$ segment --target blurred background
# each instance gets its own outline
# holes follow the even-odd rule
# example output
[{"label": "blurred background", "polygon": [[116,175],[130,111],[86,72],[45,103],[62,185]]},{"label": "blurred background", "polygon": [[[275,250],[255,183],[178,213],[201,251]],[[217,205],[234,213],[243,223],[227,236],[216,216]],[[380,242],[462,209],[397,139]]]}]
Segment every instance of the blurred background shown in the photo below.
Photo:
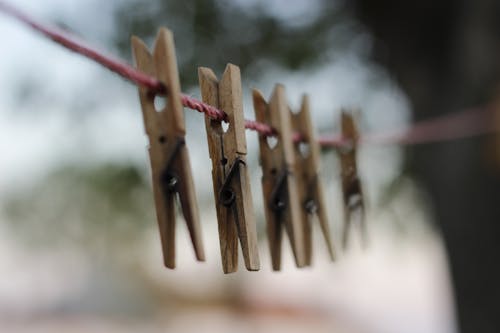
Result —
[{"label": "blurred background", "polygon": [[[0,298],[0,332],[297,332],[307,330],[311,332],[498,332],[499,267],[500,177],[499,137],[490,136],[409,147],[393,145],[360,147],[359,166],[368,205],[369,248],[362,251],[356,232],[349,248],[341,252],[340,235],[342,220],[339,161],[334,151],[323,151],[322,173],[338,260],[331,264],[317,226],[314,230],[315,247],[313,268],[295,269],[287,238],[284,243],[283,271],[272,273],[263,217],[256,133],[247,131],[253,198],[258,222],[262,271],[247,273],[240,258],[240,272],[230,275],[222,275],[207,145],[202,115],[186,110],[187,135],[201,215],[207,263],[196,263],[182,217],[178,225],[178,269],[171,271],[163,268],[151,190],[147,144],[136,88],[105,69],[49,41],[3,14],[0,19],[0,36],[4,40],[0,64]],[[254,119],[249,88],[256,87],[269,97],[275,83],[284,83],[291,107],[298,108],[302,93],[309,93],[314,121],[319,134],[339,134],[339,108],[356,108],[361,132],[401,129],[416,121],[494,102],[499,76],[500,4],[493,0],[400,2],[396,1],[256,0],[138,1],[16,0],[15,5],[33,15],[68,30],[100,48],[131,62],[129,37],[134,33],[151,44],[159,26],[168,26],[175,35],[182,90],[198,99],[197,66],[208,66],[220,75],[228,61],[241,67],[246,118]]]}]

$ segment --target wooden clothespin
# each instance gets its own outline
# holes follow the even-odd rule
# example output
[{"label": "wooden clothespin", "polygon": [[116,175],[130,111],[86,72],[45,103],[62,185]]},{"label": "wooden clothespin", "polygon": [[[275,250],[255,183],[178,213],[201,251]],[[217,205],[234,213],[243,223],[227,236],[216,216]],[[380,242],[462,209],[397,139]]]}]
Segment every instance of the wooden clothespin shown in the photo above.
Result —
[{"label": "wooden clothespin", "polygon": [[205,122],[210,156],[212,161],[212,173],[218,222],[221,253],[224,274],[238,271],[238,236],[240,241],[246,268],[251,271],[260,270],[260,264],[258,252],[257,233],[250,187],[250,183],[246,161],[247,148],[246,144],[242,98],[241,80],[239,67],[228,63],[220,82],[211,69],[202,67],[198,68],[199,80],[203,101],[225,112],[229,126],[226,132],[224,132],[221,122],[205,116]]},{"label": "wooden clothespin", "polygon": [[282,229],[284,225],[290,241],[297,267],[302,267],[306,265],[306,258],[304,250],[304,239],[300,207],[300,201],[295,172],[295,161],[290,114],[285,98],[285,91],[283,85],[277,85],[268,104],[259,91],[253,89],[253,100],[256,120],[270,125],[275,129],[277,142],[274,147],[270,147],[266,136],[259,133],[260,159],[263,172],[262,181],[264,204],[272,261],[273,270],[280,270],[281,262]]},{"label": "wooden clothespin", "polygon": [[300,134],[301,141],[295,142],[294,146],[295,150],[295,169],[297,178],[298,189],[301,205],[305,251],[305,257],[306,265],[310,266],[312,262],[312,220],[315,214],[319,221],[322,232],[326,242],[330,258],[334,261],[334,251],[332,246],[326,206],[321,182],[319,178],[320,162],[320,147],[318,142],[317,142],[311,119],[308,96],[304,95],[302,101],[300,112],[294,113],[290,110],[294,132]]},{"label": "wooden clothespin", "polygon": [[165,85],[166,91],[167,105],[161,110],[156,110],[154,105],[155,93],[146,88],[140,87],[139,92],[146,132],[149,138],[149,150],[152,173],[155,204],[161,239],[165,266],[169,268],[175,268],[175,194],[179,196],[183,214],[189,231],[197,260],[204,261],[205,257],[202,243],[198,207],[194,187],[188,151],[185,142],[185,127],[178,74],[173,36],[169,30],[161,28],[157,36],[153,53],[149,52],[146,45],[137,37],[132,37],[132,47],[137,68],[146,73],[155,77]]},{"label": "wooden clothespin", "polygon": [[358,173],[356,158],[357,145],[359,138],[359,134],[352,115],[342,110],[341,117],[341,122],[342,136],[347,141],[346,145],[338,150],[340,155],[342,184],[344,208],[344,225],[342,242],[345,249],[347,247],[349,232],[351,225],[351,213],[355,210],[359,209],[361,215],[360,222],[362,241],[366,246],[367,240],[365,214],[365,206],[362,189]]}]

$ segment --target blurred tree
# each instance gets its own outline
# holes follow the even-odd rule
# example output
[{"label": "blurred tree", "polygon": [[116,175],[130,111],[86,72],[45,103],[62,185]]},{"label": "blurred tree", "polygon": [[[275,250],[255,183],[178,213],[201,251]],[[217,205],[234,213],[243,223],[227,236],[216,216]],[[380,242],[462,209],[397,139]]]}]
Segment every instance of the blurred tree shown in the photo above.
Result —
[{"label": "blurred tree", "polygon": [[[376,38],[374,57],[392,72],[408,95],[413,106],[415,119],[420,120],[465,108],[488,103],[496,89],[500,78],[500,63],[497,58],[500,51],[500,2],[492,0],[462,1],[433,1],[429,0],[404,2],[387,0],[377,2],[358,0],[353,2],[356,15],[372,32]],[[500,195],[500,171],[493,166],[494,155],[486,149],[490,137],[414,147],[408,150],[410,171],[423,183],[429,192],[435,209],[436,219],[444,237],[449,259],[457,304],[459,324],[462,332],[500,332],[500,325],[497,302],[500,297],[498,255],[500,251],[500,207],[497,202]]]},{"label": "blurred tree", "polygon": [[150,190],[140,171],[134,167],[118,165],[103,165],[87,169],[80,166],[67,166],[54,171],[28,193],[24,192],[5,203],[6,212],[13,223],[12,227],[16,229],[16,233],[21,234],[28,240],[27,245],[37,248],[46,245],[53,246],[55,241],[64,249],[83,249],[91,255],[96,254],[100,257],[114,256],[123,249],[122,243],[127,243],[129,248],[141,235],[140,231],[150,224],[144,222],[153,220],[153,209]]},{"label": "blurred tree", "polygon": [[129,36],[134,34],[152,42],[159,26],[167,26],[174,31],[182,86],[185,90],[190,86],[198,84],[196,72],[198,66],[207,66],[219,71],[223,70],[228,60],[240,67],[244,76],[254,76],[269,68],[269,63],[262,65],[264,60],[292,70],[319,64],[321,59],[330,48],[331,42],[330,33],[335,25],[346,21],[347,17],[337,2],[322,0],[311,1],[309,7],[318,9],[299,13],[294,17],[285,20],[269,11],[266,2],[255,2],[251,5],[244,5],[240,2],[218,0],[174,1],[154,0],[145,5],[142,1],[133,0],[121,6],[117,12],[117,26],[116,45],[125,57],[130,58],[130,47]]}]

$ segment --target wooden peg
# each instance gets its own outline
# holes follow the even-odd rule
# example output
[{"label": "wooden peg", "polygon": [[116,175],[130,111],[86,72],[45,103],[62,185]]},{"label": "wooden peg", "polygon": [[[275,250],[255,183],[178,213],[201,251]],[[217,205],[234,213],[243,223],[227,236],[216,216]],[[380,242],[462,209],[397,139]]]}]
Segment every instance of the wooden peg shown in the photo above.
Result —
[{"label": "wooden peg", "polygon": [[494,166],[498,170],[500,170],[500,87],[497,87],[493,99],[489,108],[491,108],[491,121],[494,125],[496,130],[496,134],[492,137],[491,152],[489,155],[492,156]]},{"label": "wooden peg", "polygon": [[165,85],[166,91],[167,105],[161,110],[156,110],[154,105],[155,93],[143,87],[139,87],[139,93],[146,132],[149,138],[149,151],[152,173],[152,178],[156,210],[159,227],[165,266],[169,268],[175,268],[175,194],[179,196],[183,214],[189,231],[197,260],[204,261],[205,257],[202,242],[198,208],[191,171],[188,149],[185,144],[185,126],[173,37],[169,30],[161,28],[157,36],[153,53],[149,52],[147,47],[138,37],[132,37],[132,48],[137,68],[146,73],[155,77]]},{"label": "wooden peg", "polygon": [[365,215],[365,206],[362,189],[358,173],[356,158],[357,146],[359,138],[359,134],[352,115],[342,110],[341,118],[342,137],[348,141],[346,147],[341,147],[338,151],[340,156],[342,185],[344,208],[344,215],[345,217],[342,242],[345,249],[347,247],[349,232],[352,223],[351,218],[351,214],[354,210],[359,209],[361,215],[360,222],[362,241],[366,245],[367,241]]},{"label": "wooden peg", "polygon": [[310,266],[312,262],[312,220],[315,214],[319,221],[323,236],[326,242],[329,255],[331,260],[334,260],[334,253],[333,246],[331,242],[330,230],[328,222],[327,210],[324,197],[323,187],[319,178],[320,166],[320,147],[318,142],[317,142],[311,119],[308,96],[304,95],[299,113],[294,113],[290,110],[294,132],[299,133],[301,137],[301,141],[294,144],[295,152],[295,170],[297,177],[298,190],[301,204],[301,208],[303,228],[305,251],[305,259],[306,265]]},{"label": "wooden peg", "polygon": [[259,91],[253,89],[253,100],[256,120],[271,125],[276,131],[276,137],[277,141],[275,147],[270,147],[266,136],[259,134],[260,157],[263,172],[262,183],[264,202],[264,207],[267,223],[267,228],[271,253],[273,270],[280,270],[281,260],[282,227],[284,225],[290,241],[297,267],[302,267],[306,265],[304,246],[304,238],[301,220],[300,203],[295,172],[295,163],[290,114],[285,98],[285,91],[283,85],[277,85],[268,104]]},{"label": "wooden peg", "polygon": [[205,121],[209,151],[212,162],[212,174],[216,208],[218,220],[220,244],[222,263],[224,273],[231,273],[238,270],[238,236],[240,241],[246,268],[252,272],[260,269],[256,226],[253,208],[246,157],[247,152],[242,101],[242,93],[240,71],[238,66],[228,64],[219,82],[211,69],[202,67],[198,69],[200,88],[204,102],[218,108],[226,113],[229,126],[226,132],[224,132],[221,122],[205,116]]}]

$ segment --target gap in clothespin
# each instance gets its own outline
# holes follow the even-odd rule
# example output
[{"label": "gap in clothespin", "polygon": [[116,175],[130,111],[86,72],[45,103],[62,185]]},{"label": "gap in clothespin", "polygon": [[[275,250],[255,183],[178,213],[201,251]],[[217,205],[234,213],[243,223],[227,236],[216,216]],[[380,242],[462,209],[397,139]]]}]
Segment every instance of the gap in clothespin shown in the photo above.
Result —
[{"label": "gap in clothespin", "polygon": [[367,230],[363,230],[363,228],[366,228],[366,214],[364,217],[363,211],[361,207],[356,207],[351,209],[350,214],[350,223],[348,226],[349,230],[348,231],[347,246],[343,250],[343,252],[346,252],[354,250],[364,250],[368,248]]},{"label": "gap in clothespin", "polygon": [[310,149],[311,149],[309,144],[305,142],[300,142],[298,145],[298,149],[300,153],[303,158],[307,158],[308,157],[310,153]]},{"label": "gap in clothespin", "polygon": [[155,94],[154,97],[153,104],[154,102],[154,107],[157,112],[162,112],[165,110],[167,103],[167,97],[163,95],[157,94]]},{"label": "gap in clothespin", "polygon": [[[175,211],[177,216],[181,216],[183,215],[181,203],[177,196],[174,199]],[[178,225],[177,223],[176,225]]]},{"label": "gap in clothespin", "polygon": [[349,208],[355,210],[359,208],[356,206],[359,206],[361,202],[362,198],[360,194],[350,195],[348,202],[348,206]]},{"label": "gap in clothespin", "polygon": [[299,114],[301,110],[300,107],[291,107],[287,108],[289,109],[291,113],[295,115],[295,114]]},{"label": "gap in clothespin", "polygon": [[[324,263],[326,265],[331,265],[331,260],[328,255],[329,252],[327,244],[323,239],[322,232],[318,217],[315,215],[311,221],[311,225],[312,243],[312,265],[307,268],[312,268],[320,263]],[[331,224],[329,222],[330,232],[334,231]],[[339,251],[336,251],[336,259],[338,259]],[[332,243],[336,244],[336,239],[332,239]]]},{"label": "gap in clothespin", "polygon": [[277,146],[278,142],[278,138],[274,136],[269,136],[265,138],[267,139],[266,140],[267,144],[270,149],[274,149]]}]

